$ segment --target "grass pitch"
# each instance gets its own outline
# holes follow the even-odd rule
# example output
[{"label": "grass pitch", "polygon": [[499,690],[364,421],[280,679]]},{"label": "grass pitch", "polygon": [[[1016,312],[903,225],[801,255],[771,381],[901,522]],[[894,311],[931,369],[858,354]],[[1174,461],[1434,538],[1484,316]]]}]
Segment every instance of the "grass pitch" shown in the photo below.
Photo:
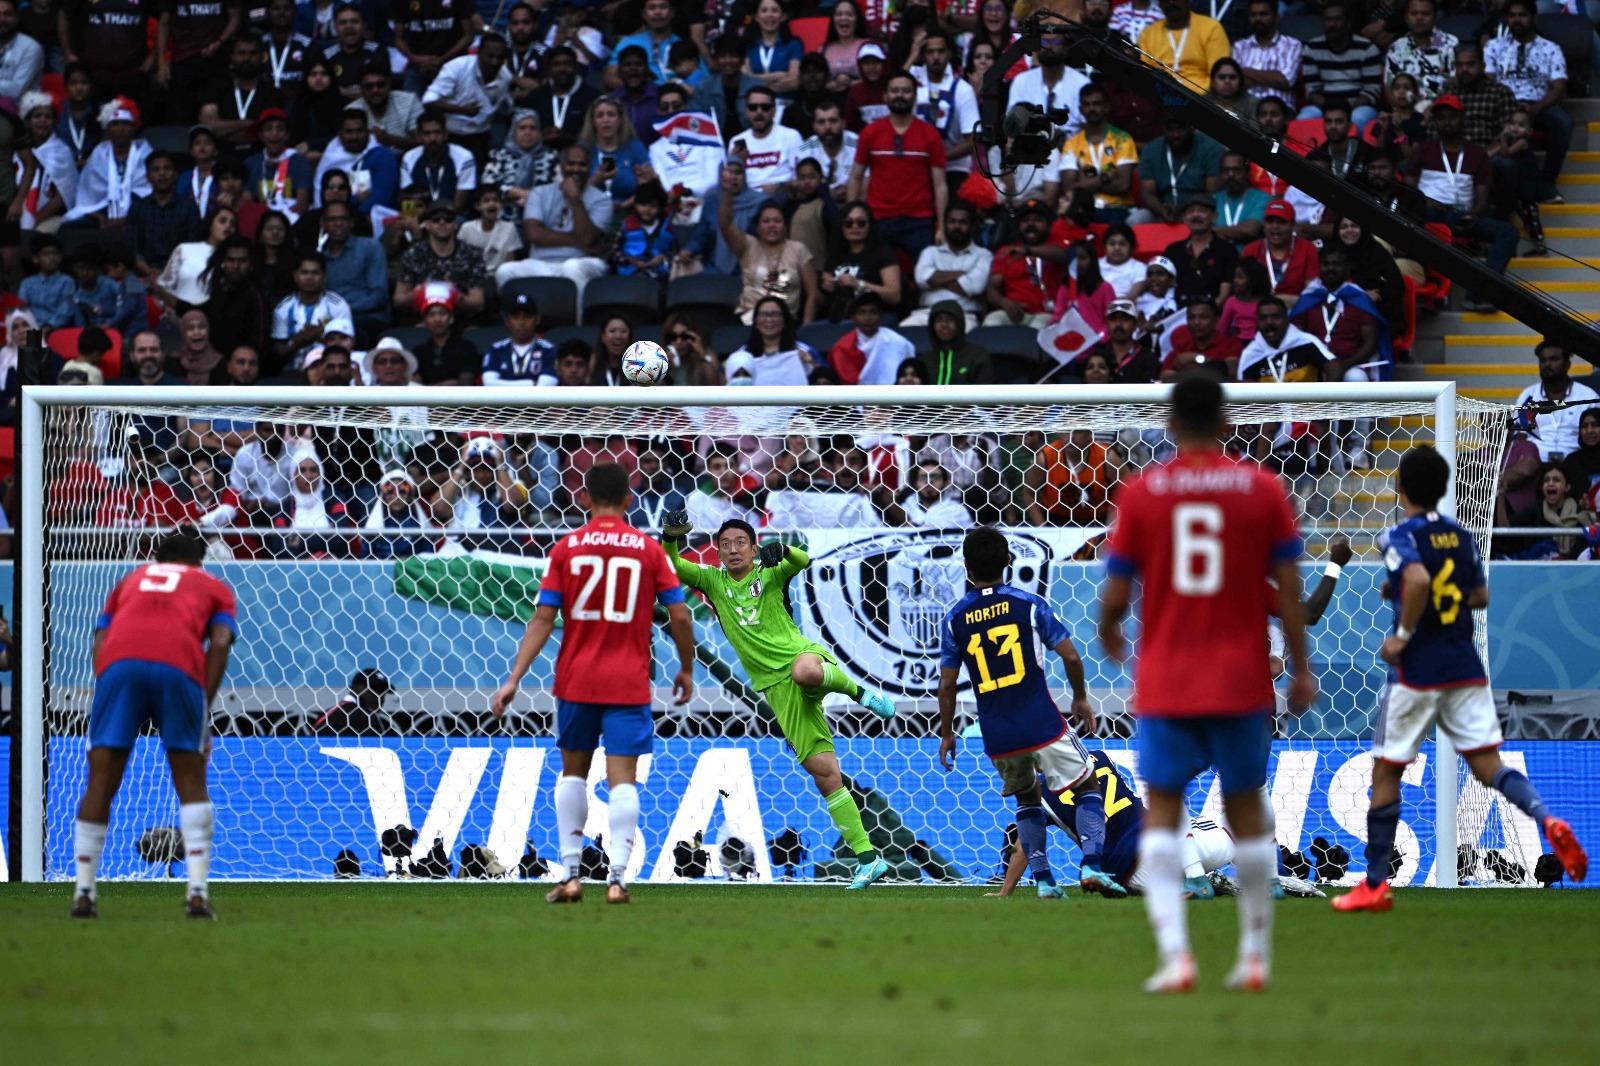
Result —
[{"label": "grass pitch", "polygon": [[837,888],[640,886],[631,907],[607,907],[595,890],[577,907],[547,907],[533,885],[218,885],[216,924],[183,920],[179,884],[110,884],[97,923],[68,920],[70,886],[0,885],[0,1057],[16,1065],[63,1061],[194,1063],[512,1062],[697,1063],[947,1062],[1170,1063],[1580,1063],[1600,1060],[1600,893],[1567,891],[1402,891],[1392,914],[1337,916],[1321,901],[1286,901],[1278,907],[1276,986],[1268,996],[1242,997],[1220,991],[1237,930],[1232,900],[1189,905],[1202,986],[1194,996],[1155,1000],[1137,992],[1155,957],[1139,901],[983,899],[981,889],[875,888],[861,895]]}]

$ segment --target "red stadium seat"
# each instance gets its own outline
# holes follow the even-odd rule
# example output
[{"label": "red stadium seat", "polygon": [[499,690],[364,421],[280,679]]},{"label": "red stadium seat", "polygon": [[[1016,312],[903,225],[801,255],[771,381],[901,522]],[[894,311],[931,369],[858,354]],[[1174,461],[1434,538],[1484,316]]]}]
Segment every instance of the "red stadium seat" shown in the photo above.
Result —
[{"label": "red stadium seat", "polygon": [[1397,361],[1403,353],[1408,353],[1414,348],[1417,316],[1417,285],[1409,275],[1403,275],[1404,297],[1402,304],[1403,321],[1392,325],[1391,333]]},{"label": "red stadium seat", "polygon": [[16,447],[16,427],[0,427],[0,481],[12,476],[15,467]]},{"label": "red stadium seat", "polygon": [[[76,358],[78,354],[77,343],[79,335],[84,331],[80,328],[68,328],[52,330],[47,339],[48,347],[66,362]],[[103,375],[108,382],[122,374],[122,338],[119,332],[113,329],[104,330],[112,344],[111,350],[103,356],[100,366]]]},{"label": "red stadium seat", "polygon": [[1188,238],[1189,232],[1187,226],[1181,224],[1149,223],[1133,227],[1137,243],[1135,256],[1142,261],[1147,261],[1157,255],[1163,254],[1165,250],[1171,243]]},{"label": "red stadium seat", "polygon": [[824,46],[831,21],[829,17],[809,17],[791,20],[788,27],[792,35],[802,43],[806,53],[820,52]]}]

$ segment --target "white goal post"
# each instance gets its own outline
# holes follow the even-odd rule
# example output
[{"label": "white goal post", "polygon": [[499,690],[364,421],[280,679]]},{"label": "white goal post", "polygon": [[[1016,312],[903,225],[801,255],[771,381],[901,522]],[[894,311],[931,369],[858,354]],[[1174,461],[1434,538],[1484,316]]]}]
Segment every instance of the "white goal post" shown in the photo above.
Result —
[{"label": "white goal post", "polygon": [[[961,528],[910,525],[916,489],[943,471],[948,499],[968,523],[990,517],[1020,541],[1018,569],[1058,606],[1091,666],[1091,690],[1113,726],[1106,750],[1134,770],[1125,705],[1129,677],[1099,661],[1089,614],[1100,584],[1095,557],[1111,504],[1086,514],[1045,507],[1030,440],[1056,441],[1089,430],[1097,462],[1129,472],[1161,456],[1168,385],[971,387],[577,388],[24,387],[21,397],[21,647],[22,879],[70,878],[71,810],[84,773],[87,701],[93,680],[87,640],[106,588],[149,552],[148,531],[94,524],[81,473],[103,494],[142,461],[123,451],[150,420],[221,421],[316,452],[317,433],[349,432],[361,440],[426,435],[453,442],[490,434],[530,472],[539,448],[562,459],[548,504],[519,496],[519,521],[501,527],[429,529],[429,550],[404,556],[370,550],[392,534],[353,520],[337,528],[237,524],[213,526],[224,578],[240,588],[241,640],[217,701],[218,877],[332,877],[334,851],[353,851],[366,873],[404,866],[377,838],[395,823],[420,828],[419,857],[436,835],[449,854],[484,843],[511,869],[524,842],[549,856],[550,697],[530,675],[521,719],[500,736],[472,734],[515,649],[517,604],[551,539],[577,523],[560,483],[572,459],[660,453],[683,466],[677,490],[763,515],[769,533],[806,544],[814,564],[793,586],[801,627],[836,650],[853,676],[897,691],[907,713],[884,728],[830,703],[846,775],[854,775],[866,819],[899,849],[902,879],[980,881],[991,874],[1008,814],[971,741],[953,779],[933,766],[930,623],[953,586]],[[1326,705],[1312,723],[1282,727],[1272,785],[1282,844],[1309,855],[1314,837],[1344,847],[1358,871],[1365,809],[1364,752],[1382,666],[1371,657],[1390,616],[1377,597],[1376,531],[1398,519],[1383,461],[1372,471],[1337,468],[1318,459],[1318,439],[1371,419],[1374,454],[1391,461],[1413,443],[1433,443],[1457,471],[1440,511],[1457,514],[1487,553],[1495,477],[1505,442],[1505,409],[1458,398],[1453,382],[1229,385],[1230,421],[1248,437],[1311,425],[1311,453],[1285,469],[1308,534],[1307,592],[1322,568],[1309,569],[1334,536],[1349,536],[1358,555],[1313,645]],[[763,704],[707,618],[697,614],[697,696],[687,711],[663,710],[654,766],[640,787],[647,806],[637,861],[650,881],[688,877],[672,848],[702,832],[713,876],[735,873],[714,845],[734,836],[750,845],[749,879],[831,879],[833,837],[762,715]],[[1476,844],[1493,801],[1460,792],[1455,757],[1432,759],[1406,779],[1416,792],[1401,837],[1402,881],[1456,886],[1455,842]],[[140,741],[112,826],[113,839],[170,823],[164,767],[149,737]],[[334,736],[312,725],[354,672],[370,666],[396,677],[393,718]],[[155,465],[184,505],[196,449],[174,444]],[[126,839],[105,860],[109,876],[149,876]],[[694,481],[724,451],[741,464],[732,482]],[[788,864],[774,838],[791,829],[810,858]],[[1065,482],[1054,500],[1090,501],[1093,488]],[[1458,804],[1483,804],[1470,829],[1458,827]],[[873,478],[895,487],[874,496],[853,486]],[[789,478],[796,459],[813,481]],[[369,492],[351,507],[381,508]]]}]

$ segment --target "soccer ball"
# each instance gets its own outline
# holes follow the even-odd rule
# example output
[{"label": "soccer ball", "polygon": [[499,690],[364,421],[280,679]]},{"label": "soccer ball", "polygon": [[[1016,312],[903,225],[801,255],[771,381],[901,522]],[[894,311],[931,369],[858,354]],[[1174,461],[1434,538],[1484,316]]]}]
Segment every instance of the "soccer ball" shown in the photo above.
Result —
[{"label": "soccer ball", "polygon": [[623,375],[634,384],[642,386],[652,386],[662,381],[669,372],[670,366],[666,352],[658,343],[642,339],[630,345],[623,355],[621,366]]}]

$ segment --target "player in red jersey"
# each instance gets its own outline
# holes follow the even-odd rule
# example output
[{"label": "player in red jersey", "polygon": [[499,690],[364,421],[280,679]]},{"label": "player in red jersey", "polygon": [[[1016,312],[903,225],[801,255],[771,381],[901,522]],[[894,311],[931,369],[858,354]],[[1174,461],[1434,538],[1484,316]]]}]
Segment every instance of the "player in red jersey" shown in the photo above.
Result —
[{"label": "player in red jersey", "polygon": [[639,806],[636,779],[638,757],[653,750],[650,684],[653,601],[666,606],[680,665],[672,686],[676,703],[685,705],[692,694],[693,630],[682,586],[661,545],[623,521],[631,499],[628,473],[618,463],[598,463],[586,472],[584,484],[590,521],[552,547],[533,618],[522,639],[509,678],[493,696],[492,713],[501,718],[552,632],[559,609],[564,627],[555,671],[558,741],[563,767],[555,791],[560,853],[567,875],[545,898],[552,903],[578,902],[583,896],[579,872],[587,809],[587,777],[595,750],[604,736],[609,797],[609,826],[605,841],[610,867],[606,902],[629,903],[625,875],[636,834]]},{"label": "player in red jersey", "polygon": [[98,621],[93,646],[97,679],[89,722],[88,780],[78,810],[75,830],[76,886],[72,917],[98,918],[96,875],[106,840],[111,807],[141,727],[150,720],[158,726],[178,798],[187,870],[186,913],[190,918],[213,919],[208,889],[214,815],[207,788],[206,768],[209,751],[208,708],[220,685],[237,632],[234,595],[224,583],[200,569],[206,548],[205,541],[191,525],[165,536],[158,546],[156,563],[137,568],[114,588]]},{"label": "player in red jersey", "polygon": [[1139,772],[1149,786],[1138,868],[1145,873],[1147,909],[1163,962],[1144,988],[1152,992],[1189,991],[1195,980],[1183,902],[1183,867],[1178,833],[1186,785],[1201,771],[1215,766],[1221,783],[1226,814],[1235,835],[1240,891],[1241,940],[1238,963],[1226,983],[1232,989],[1260,991],[1270,982],[1271,884],[1278,855],[1258,796],[1266,781],[1274,698],[1266,638],[1267,606],[1260,590],[1269,576],[1276,581],[1280,618],[1293,676],[1288,698],[1292,714],[1307,708],[1317,690],[1308,662],[1298,562],[1302,548],[1291,506],[1278,479],[1267,471],[1223,454],[1223,389],[1209,376],[1190,375],[1173,387],[1169,422],[1179,453],[1123,486],[1108,550],[1108,576],[1101,602],[1100,636],[1110,658],[1121,663],[1127,652],[1121,624],[1129,609],[1135,575],[1142,579],[1141,643],[1135,678],[1134,709],[1140,720]]}]

